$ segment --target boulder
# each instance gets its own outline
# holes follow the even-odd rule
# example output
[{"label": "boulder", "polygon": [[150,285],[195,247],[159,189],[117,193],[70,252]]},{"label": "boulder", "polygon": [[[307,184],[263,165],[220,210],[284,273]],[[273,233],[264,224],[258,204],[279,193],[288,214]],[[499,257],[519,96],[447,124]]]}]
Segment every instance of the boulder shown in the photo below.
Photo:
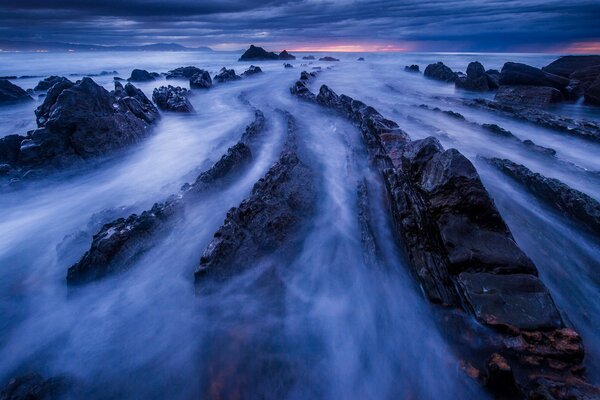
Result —
[{"label": "boulder", "polygon": [[20,157],[20,150],[21,144],[26,137],[14,134],[0,138],[0,164],[7,164],[13,166],[19,165]]},{"label": "boulder", "polygon": [[18,86],[13,84],[9,81],[5,79],[0,79],[0,105],[3,104],[15,103],[33,100],[29,94],[24,90]]},{"label": "boulder", "polygon": [[168,71],[168,72],[165,76],[166,79],[190,79],[197,74],[202,72],[203,70],[193,66],[189,66],[185,67],[180,67],[173,70]]},{"label": "boulder", "polygon": [[216,76],[215,74],[214,80],[220,83],[238,80],[242,78],[241,77],[237,75],[233,69],[226,69],[224,66],[219,72]]},{"label": "boulder", "polygon": [[404,71],[408,72],[419,73],[420,71],[420,69],[418,65],[414,64],[413,65],[407,66],[404,67]]},{"label": "boulder", "polygon": [[584,98],[587,103],[600,106],[600,76],[585,90],[584,94]]},{"label": "boulder", "polygon": [[281,60],[294,60],[297,58],[285,50],[284,50],[278,55],[278,59]]},{"label": "boulder", "polygon": [[67,80],[67,78],[58,76],[51,76],[42,80],[34,87],[34,91],[46,91],[52,87],[55,84],[62,81]]},{"label": "boulder", "polygon": [[486,73],[485,69],[481,63],[477,62],[471,62],[467,68],[467,73],[466,77],[462,78],[458,78],[455,82],[455,86],[462,89],[466,90],[475,91],[488,91],[490,88],[488,83],[489,79]]},{"label": "boulder", "polygon": [[138,69],[134,69],[131,74],[131,75],[127,80],[131,82],[137,82],[152,81],[156,79],[156,76],[149,72],[145,70]]},{"label": "boulder", "polygon": [[500,85],[499,83],[500,73],[498,70],[492,69],[486,70],[486,74],[489,88],[492,90],[498,89]]},{"label": "boulder", "polygon": [[600,55],[589,55],[583,56],[563,56],[542,68],[543,71],[556,75],[559,75],[568,78],[576,71],[595,66],[600,66]]},{"label": "boulder", "polygon": [[320,60],[318,61],[335,62],[340,60],[338,59],[330,56],[326,56],[318,59]]},{"label": "boulder", "polygon": [[360,57],[356,60],[359,61],[365,61],[364,57]]},{"label": "boulder", "polygon": [[560,102],[564,100],[562,93],[558,90],[552,87],[534,86],[501,86],[498,90],[495,96],[495,101],[511,105],[531,107],[545,107],[554,103]]},{"label": "boulder", "polygon": [[191,113],[195,111],[188,99],[190,92],[188,89],[169,85],[154,89],[152,97],[158,108],[167,111],[186,113]]},{"label": "boulder", "polygon": [[58,97],[64,90],[72,87],[75,84],[66,78],[63,78],[50,88],[47,93],[42,104],[35,110],[36,120],[38,127],[44,127],[49,117],[50,111],[52,107],[56,102]]},{"label": "boulder", "polygon": [[292,64],[286,63],[285,65],[284,63],[284,68],[289,69],[290,69],[294,68]]},{"label": "boulder", "polygon": [[246,61],[269,60],[279,60],[279,56],[273,52],[268,52],[261,47],[253,46],[255,45],[251,45],[241,56],[238,61]]},{"label": "boulder", "polygon": [[263,72],[261,68],[257,66],[251,65],[246,71],[241,74],[242,77],[246,77],[261,73]]},{"label": "boulder", "polygon": [[314,56],[310,55],[309,56],[305,56],[301,59],[306,60],[315,60],[316,58]]},{"label": "boulder", "polygon": [[569,79],[543,71],[541,69],[520,63],[507,62],[504,65],[501,72],[499,82],[501,86],[507,85],[512,86],[528,86],[551,87],[560,90],[564,90],[569,84]]},{"label": "boulder", "polygon": [[445,66],[442,62],[438,62],[434,64],[430,64],[425,68],[424,75],[425,76],[432,79],[448,82],[455,82],[458,78],[458,74],[452,71],[449,67]]},{"label": "boulder", "polygon": [[190,88],[197,89],[209,89],[212,85],[212,79],[209,72],[204,70],[200,70],[191,77],[189,82]]}]

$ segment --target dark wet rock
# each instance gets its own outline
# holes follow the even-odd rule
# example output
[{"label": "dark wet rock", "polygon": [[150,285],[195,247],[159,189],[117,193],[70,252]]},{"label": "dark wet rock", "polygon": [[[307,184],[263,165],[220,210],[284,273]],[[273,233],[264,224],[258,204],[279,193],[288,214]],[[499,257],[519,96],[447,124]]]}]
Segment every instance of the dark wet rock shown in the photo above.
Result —
[{"label": "dark wet rock", "polygon": [[154,89],[152,97],[158,108],[167,111],[186,113],[191,113],[195,111],[188,98],[191,92],[187,89],[179,87],[174,87],[170,85]]},{"label": "dark wet rock", "polygon": [[545,86],[501,86],[496,93],[495,100],[499,102],[511,105],[533,107],[546,107],[552,104],[560,102],[564,100],[562,93],[558,90],[554,88]]},{"label": "dark wet rock", "polygon": [[488,77],[482,64],[478,62],[471,62],[467,68],[467,73],[466,77],[462,78],[458,78],[455,82],[456,87],[466,90],[475,91],[486,91],[490,90],[488,82]]},{"label": "dark wet rock", "polygon": [[156,76],[145,70],[138,69],[134,69],[131,73],[131,75],[128,79],[128,81],[135,82],[139,82],[152,81],[156,79]]},{"label": "dark wet rock", "polygon": [[29,94],[24,90],[18,86],[13,84],[9,81],[5,79],[0,79],[0,105],[3,104],[15,103],[33,100]]},{"label": "dark wet rock", "polygon": [[291,64],[287,63],[285,65],[284,63],[284,68],[287,68],[285,69],[289,68],[290,68],[290,69],[295,67]]},{"label": "dark wet rock", "polygon": [[184,185],[179,193],[160,203],[154,204],[152,208],[139,214],[133,214],[126,218],[120,218],[104,225],[93,237],[91,246],[81,259],[68,269],[67,283],[73,286],[87,283],[110,275],[128,270],[136,260],[149,250],[181,220],[184,216],[186,202],[193,201],[195,197],[208,190],[226,184],[238,174],[245,171],[252,157],[249,145],[254,142],[264,129],[265,121],[263,113],[256,109],[254,121],[245,130],[239,143],[232,147],[209,169],[201,173],[194,183]]},{"label": "dark wet rock", "polygon": [[62,378],[55,378],[45,379],[40,375],[36,373],[30,373],[28,374],[11,379],[8,383],[0,392],[0,400],[57,400],[63,397],[68,388],[68,384],[66,380]]},{"label": "dark wet rock", "polygon": [[165,76],[166,79],[189,79],[197,74],[202,72],[203,70],[193,66],[189,66],[185,67],[180,67],[173,70],[168,71],[168,72]]},{"label": "dark wet rock", "polygon": [[600,105],[600,76],[585,90],[584,95],[585,101],[588,103],[596,105]]},{"label": "dark wet rock", "polygon": [[594,121],[575,119],[558,115],[529,107],[517,106],[509,104],[481,99],[465,100],[462,102],[469,106],[497,113],[509,117],[525,121],[550,129],[589,141],[600,142],[600,125]]},{"label": "dark wet rock", "polygon": [[285,50],[284,50],[278,55],[278,59],[281,60],[295,60],[296,58],[295,56],[289,53]]},{"label": "dark wet rock", "polygon": [[559,90],[564,90],[569,84],[569,80],[563,77],[542,71],[541,69],[520,63],[507,62],[504,65],[501,72],[499,82],[501,86],[507,85],[510,86],[529,86],[550,87]]},{"label": "dark wet rock", "polygon": [[263,72],[261,68],[258,66],[251,65],[246,71],[241,74],[242,77],[246,77],[261,73]]},{"label": "dark wet rock", "polygon": [[528,399],[538,400],[596,400],[600,398],[600,389],[584,382],[580,379],[574,378],[567,382],[547,375],[533,377],[533,383],[532,387],[526,394]]},{"label": "dark wet rock", "polygon": [[488,83],[489,88],[492,90],[498,89],[500,86],[499,80],[500,78],[500,74],[499,70],[491,69],[486,71],[486,75]]},{"label": "dark wet rock", "polygon": [[261,47],[253,46],[255,45],[250,45],[249,49],[247,49],[239,59],[238,61],[245,61],[268,60],[278,60],[279,56],[273,52],[268,52]]},{"label": "dark wet rock", "polygon": [[315,66],[317,67],[312,67],[313,70],[319,70],[323,69],[319,66]]},{"label": "dark wet rock", "polygon": [[438,62],[434,64],[429,64],[425,69],[424,76],[433,79],[448,82],[454,82],[458,79],[458,75],[454,72],[448,67],[441,62]]},{"label": "dark wet rock", "polygon": [[482,128],[495,134],[504,137],[508,137],[512,138],[516,137],[509,131],[495,124],[482,124]]},{"label": "dark wet rock", "polygon": [[531,192],[543,201],[549,204],[565,215],[577,221],[587,227],[596,234],[600,234],[600,203],[591,197],[570,187],[557,179],[546,177],[538,173],[534,173],[524,166],[513,162],[507,159],[491,158],[490,163],[509,176],[521,183]]},{"label": "dark wet rock", "polygon": [[532,150],[539,153],[548,155],[553,156],[557,155],[556,154],[556,150],[546,147],[535,144],[534,142],[528,139],[522,141],[523,144],[527,146]]},{"label": "dark wet rock", "polygon": [[360,57],[356,60],[359,61],[365,61],[365,58],[364,57]]},{"label": "dark wet rock", "polygon": [[125,79],[120,77],[114,77],[113,80],[116,81],[125,81]]},{"label": "dark wet rock", "polygon": [[372,225],[371,215],[369,205],[369,194],[367,181],[364,179],[359,182],[357,189],[358,224],[359,222],[360,235],[363,252],[363,260],[367,266],[374,267],[378,265],[379,261],[379,249]]},{"label": "dark wet rock", "polygon": [[419,73],[420,71],[420,69],[418,65],[414,64],[413,65],[407,66],[404,67],[404,71],[408,72]]},{"label": "dark wet rock", "polygon": [[58,97],[64,90],[72,87],[75,84],[69,80],[65,78],[57,81],[55,85],[51,86],[47,93],[43,103],[35,110],[36,120],[38,127],[43,127],[46,123],[49,118],[50,111],[52,107],[56,102]]},{"label": "dark wet rock", "polygon": [[513,371],[506,358],[497,353],[493,353],[486,363],[486,377],[485,381],[486,385],[494,391],[506,395],[514,396],[518,395],[518,388],[513,373]]},{"label": "dark wet rock", "polygon": [[26,137],[14,134],[16,135],[8,135],[4,137],[0,138],[0,163],[4,164],[8,164],[14,166],[19,164],[20,158],[20,149],[22,141],[26,139]]},{"label": "dark wet rock", "polygon": [[319,58],[319,62],[320,61],[332,62],[339,61],[339,59],[329,56],[324,56],[326,57]]},{"label": "dark wet rock", "polygon": [[215,74],[214,80],[220,83],[238,80],[242,78],[241,77],[237,75],[233,69],[226,69],[224,66],[219,72],[216,76]]},{"label": "dark wet rock", "polygon": [[200,291],[204,291],[211,282],[218,282],[226,280],[248,268],[248,260],[258,260],[267,255],[293,248],[297,243],[295,235],[301,227],[303,220],[314,211],[316,199],[316,190],[313,173],[309,168],[298,156],[295,143],[296,127],[292,117],[288,115],[288,137],[278,160],[260,180],[255,184],[249,197],[237,207],[230,209],[224,223],[215,234],[213,239],[202,255],[199,266],[195,273],[195,282]]},{"label": "dark wet rock", "polygon": [[190,88],[195,89],[207,89],[211,87],[213,83],[209,71],[201,70],[195,74],[191,77],[189,82]]},{"label": "dark wet rock", "polygon": [[62,81],[66,80],[66,78],[58,76],[51,76],[46,78],[45,78],[38,83],[34,88],[33,90],[36,91],[46,91],[52,87],[55,84]]},{"label": "dark wet rock", "polygon": [[563,56],[542,68],[542,70],[549,73],[566,77],[571,77],[571,74],[576,71],[595,66],[600,66],[600,55],[591,55],[587,56]]},{"label": "dark wet rock", "polygon": [[[158,111],[150,99],[147,98],[143,92],[132,84],[128,82],[124,87],[119,83],[115,83],[115,91],[112,93],[117,101],[119,111],[125,112],[129,111],[138,118],[148,124],[154,123],[159,117]],[[120,91],[119,88],[125,89]]]},{"label": "dark wet rock", "polygon": [[305,100],[314,101],[316,97],[310,90],[308,86],[309,82],[315,76],[312,74],[316,74],[316,72],[309,73],[304,70],[301,74],[300,79],[290,88],[290,92],[298,97],[305,99]]},{"label": "dark wet rock", "polygon": [[306,60],[315,60],[316,58],[314,56],[310,55],[309,56],[305,56],[301,59]]}]

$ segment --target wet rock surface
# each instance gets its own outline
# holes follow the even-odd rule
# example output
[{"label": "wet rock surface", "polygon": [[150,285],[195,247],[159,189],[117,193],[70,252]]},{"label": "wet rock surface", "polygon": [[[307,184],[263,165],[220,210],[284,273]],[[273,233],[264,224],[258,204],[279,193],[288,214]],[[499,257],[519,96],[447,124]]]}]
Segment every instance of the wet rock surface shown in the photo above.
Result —
[{"label": "wet rock surface", "polygon": [[521,85],[523,86],[501,86],[498,90],[495,96],[495,101],[515,106],[542,107],[546,107],[554,103],[560,102],[564,100],[562,93],[558,90],[551,87],[529,86]]},{"label": "wet rock surface", "polygon": [[195,89],[207,89],[211,87],[213,83],[209,71],[200,70],[189,79],[190,88]]},{"label": "wet rock surface", "polygon": [[191,94],[189,90],[179,87],[174,87],[170,85],[168,86],[164,86],[154,89],[152,97],[159,109],[169,111],[184,113],[191,113],[195,111],[187,97]]},{"label": "wet rock surface", "polygon": [[184,215],[186,203],[208,190],[228,183],[229,179],[244,171],[252,157],[250,146],[264,130],[265,121],[263,113],[257,110],[254,121],[247,127],[239,143],[232,147],[209,169],[200,174],[194,183],[184,185],[179,193],[170,197],[166,201],[154,204],[152,208],[139,214],[133,214],[126,218],[120,218],[104,225],[98,233],[94,235],[91,246],[79,261],[68,269],[67,283],[73,286],[88,283],[129,269],[134,261],[148,251],[163,237],[170,232],[175,225]]},{"label": "wet rock surface", "polygon": [[251,65],[248,69],[241,74],[242,77],[246,77],[261,73],[263,72],[261,68],[257,66]]},{"label": "wet rock surface", "polygon": [[235,81],[241,79],[241,77],[237,75],[233,69],[226,69],[224,66],[214,78],[215,81],[221,83],[232,81]]},{"label": "wet rock surface", "polygon": [[192,66],[188,66],[184,67],[180,67],[173,70],[168,71],[168,72],[165,76],[166,79],[189,79],[199,73],[203,71],[199,68]]},{"label": "wet rock surface", "polygon": [[327,56],[319,58],[319,61],[334,62],[339,61],[339,59],[330,56]]},{"label": "wet rock surface", "polygon": [[500,85],[518,86],[522,85],[531,86],[550,87],[559,90],[563,90],[569,83],[569,79],[543,71],[543,70],[525,64],[519,63],[508,62],[504,64],[501,72],[499,81]]},{"label": "wet rock surface", "polygon": [[249,197],[238,206],[230,209],[223,224],[215,234],[213,239],[202,255],[199,266],[195,273],[195,280],[198,290],[205,291],[211,283],[224,281],[245,270],[248,265],[248,260],[258,260],[275,252],[281,253],[296,246],[298,239],[293,236],[301,228],[303,220],[313,212],[316,202],[316,189],[313,172],[299,157],[297,152],[295,119],[288,115],[288,136],[278,160],[260,180],[255,184]]},{"label": "wet rock surface", "polygon": [[133,71],[132,69],[131,75],[128,79],[128,81],[135,82],[139,82],[152,81],[156,79],[155,75],[145,70],[138,69],[134,69]]},{"label": "wet rock surface", "polygon": [[[536,379],[552,367],[555,382],[569,392],[598,393],[596,389],[580,380],[583,347],[579,336],[574,330],[566,328],[548,290],[538,277],[536,267],[517,245],[470,161],[454,149],[444,150],[435,138],[413,141],[392,121],[387,120],[373,108],[344,95],[338,95],[326,86],[322,86],[314,102],[340,112],[359,127],[373,165],[383,176],[394,227],[413,272],[430,301],[463,309],[492,330],[487,335],[480,333],[478,340],[485,343],[485,351],[477,350],[473,363],[488,367],[488,388],[498,395],[502,392],[493,380],[510,381],[509,372],[514,371],[516,398],[528,398],[532,390],[551,390],[552,384]],[[470,346],[463,336],[460,346]],[[463,329],[471,330],[469,323],[463,322]]]},{"label": "wet rock surface", "polygon": [[591,197],[570,187],[557,179],[546,177],[538,173],[533,172],[524,166],[513,162],[507,159],[492,158],[488,161],[501,171],[524,185],[527,189],[543,201],[551,205],[560,212],[586,226],[588,229],[596,234],[600,234],[600,203]]},{"label": "wet rock surface", "polygon": [[590,55],[588,56],[563,56],[544,67],[541,69],[545,72],[569,78],[574,72],[595,66],[600,66],[600,55]]},{"label": "wet rock surface", "polygon": [[36,373],[30,373],[11,379],[8,383],[0,392],[0,400],[57,400],[63,398],[68,388],[67,380],[60,378],[55,378],[45,379],[40,375]]},{"label": "wet rock surface", "polygon": [[49,76],[51,77],[47,77],[42,80],[34,87],[34,91],[46,91],[52,87],[55,84],[66,79],[66,78],[58,76]]},{"label": "wet rock surface", "polygon": [[412,65],[404,67],[404,71],[408,72],[419,73],[420,71],[419,66],[415,64]]},{"label": "wet rock surface", "polygon": [[455,86],[462,89],[466,90],[475,91],[486,91],[490,90],[489,79],[486,73],[485,69],[481,63],[477,62],[472,62],[468,65],[466,73],[466,77],[459,77],[455,82]]},{"label": "wet rock surface", "polygon": [[458,79],[458,75],[448,67],[441,62],[439,62],[434,64],[430,64],[425,68],[424,72],[424,76],[433,79],[448,82],[454,82]]},{"label": "wet rock surface", "polygon": [[5,104],[15,103],[27,101],[31,101],[32,99],[27,92],[18,86],[13,84],[6,79],[0,79],[0,105]]}]

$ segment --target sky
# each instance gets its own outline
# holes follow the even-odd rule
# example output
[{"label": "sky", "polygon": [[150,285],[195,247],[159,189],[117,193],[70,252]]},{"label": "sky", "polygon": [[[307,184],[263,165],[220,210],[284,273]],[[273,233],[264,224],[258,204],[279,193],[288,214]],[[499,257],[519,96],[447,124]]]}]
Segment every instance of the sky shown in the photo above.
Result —
[{"label": "sky", "polygon": [[245,48],[251,43],[271,50],[386,51],[523,51],[600,53],[600,0],[467,0],[463,1],[441,0],[297,0],[293,1],[267,0],[0,0],[0,40],[20,40],[109,45],[124,45],[174,42],[187,46],[209,46],[219,50],[235,50]]}]

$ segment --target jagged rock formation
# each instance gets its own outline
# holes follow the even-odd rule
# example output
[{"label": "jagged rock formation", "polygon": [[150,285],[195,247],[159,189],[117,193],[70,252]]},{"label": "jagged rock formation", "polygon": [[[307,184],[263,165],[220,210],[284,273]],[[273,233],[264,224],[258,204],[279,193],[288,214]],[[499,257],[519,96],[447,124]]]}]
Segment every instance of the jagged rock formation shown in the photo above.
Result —
[{"label": "jagged rock formation", "polygon": [[251,45],[241,56],[238,61],[247,61],[274,60],[278,60],[279,56],[273,52],[268,52],[261,47],[253,46],[255,45]]},{"label": "jagged rock formation", "polygon": [[215,234],[213,239],[202,255],[199,266],[195,273],[195,282],[200,291],[205,291],[211,283],[224,281],[247,268],[250,260],[258,261],[260,258],[275,252],[281,252],[294,247],[294,234],[300,227],[303,219],[314,210],[316,199],[316,189],[312,171],[299,157],[297,153],[295,120],[288,115],[288,136],[278,160],[255,185],[250,196],[237,207],[230,209],[223,225]]},{"label": "jagged rock formation", "polygon": [[18,86],[13,84],[6,79],[0,79],[0,105],[5,104],[14,103],[33,100],[26,91]]},{"label": "jagged rock formation", "polygon": [[242,78],[241,77],[237,75],[233,69],[226,69],[224,66],[219,72],[216,76],[215,74],[214,80],[220,83],[238,80]]},{"label": "jagged rock formation", "polygon": [[295,56],[289,53],[285,50],[284,50],[278,55],[278,59],[281,60],[295,60],[296,58]]},{"label": "jagged rock formation", "polygon": [[86,252],[79,262],[69,268],[66,282],[70,285],[81,285],[102,278],[109,275],[127,270],[135,260],[146,252],[183,217],[186,202],[193,201],[196,196],[212,188],[227,184],[231,178],[244,171],[252,156],[249,146],[254,142],[264,129],[265,120],[262,112],[256,110],[254,121],[247,127],[239,143],[228,149],[227,153],[208,170],[200,174],[194,183],[184,185],[179,193],[170,197],[166,201],[154,204],[151,209],[143,212],[139,215],[133,214],[126,218],[121,218],[104,225],[98,233],[94,235],[90,249]]},{"label": "jagged rock formation", "polygon": [[186,67],[180,67],[173,70],[168,71],[168,72],[165,76],[166,79],[191,79],[195,75],[204,71],[194,66],[188,66]]},{"label": "jagged rock formation", "polygon": [[209,89],[212,85],[212,79],[209,72],[204,70],[200,70],[189,79],[190,88],[197,89]]},{"label": "jagged rock formation", "polygon": [[[566,327],[547,289],[537,276],[537,269],[517,245],[470,161],[454,149],[444,150],[435,138],[413,141],[392,121],[386,119],[373,108],[345,95],[338,95],[323,84],[315,99],[316,103],[339,112],[358,126],[368,150],[370,160],[382,175],[388,196],[392,219],[410,265],[430,301],[463,309],[492,330],[488,336],[478,338],[478,355],[471,355],[473,364],[486,371],[484,375],[492,391],[498,374],[511,374],[514,392],[524,398],[546,398],[543,393],[551,393],[557,400],[570,398],[566,393],[578,392],[591,398],[600,394],[598,389],[583,382],[580,377],[584,352],[580,336],[572,329]],[[463,339],[462,346],[470,344]]]},{"label": "jagged rock formation", "polygon": [[420,71],[420,69],[418,65],[414,64],[413,65],[407,66],[404,67],[404,71],[408,72],[419,73]]},{"label": "jagged rock formation", "polygon": [[246,77],[261,73],[263,72],[261,68],[257,66],[251,65],[246,71],[241,74],[242,77]]},{"label": "jagged rock formation", "polygon": [[504,173],[522,184],[531,192],[543,201],[549,204],[555,208],[560,212],[582,224],[595,234],[600,236],[600,203],[591,197],[570,187],[557,179],[546,177],[538,173],[533,172],[524,166],[513,162],[507,159],[491,158],[489,162]]},{"label": "jagged rock formation", "polygon": [[308,100],[314,100],[315,96],[308,87],[308,84],[312,78],[316,77],[317,72],[313,72],[309,73],[305,71],[303,71],[300,76],[300,79],[290,88],[290,92],[295,95],[301,98]]},{"label": "jagged rock formation", "polygon": [[368,185],[366,179],[362,179],[357,186],[357,195],[358,221],[360,232],[361,243],[363,251],[363,260],[367,266],[372,267],[378,266],[380,258],[380,252],[372,225],[371,216],[369,206],[369,194]]},{"label": "jagged rock formation", "polygon": [[52,87],[55,84],[66,79],[66,78],[58,76],[49,76],[40,81],[34,88],[33,90],[36,91],[46,91]]},{"label": "jagged rock formation", "polygon": [[434,64],[430,64],[426,67],[424,72],[424,76],[433,79],[448,82],[455,82],[458,78],[458,74],[452,71],[449,67],[445,66],[442,62],[438,62]]},{"label": "jagged rock formation", "polygon": [[176,87],[169,85],[154,89],[152,97],[158,108],[167,111],[186,113],[193,113],[195,111],[188,99],[190,91],[184,88]]},{"label": "jagged rock formation", "polygon": [[151,81],[155,80],[156,76],[149,72],[145,70],[137,69],[133,69],[131,75],[127,80],[131,82],[138,82]]}]

